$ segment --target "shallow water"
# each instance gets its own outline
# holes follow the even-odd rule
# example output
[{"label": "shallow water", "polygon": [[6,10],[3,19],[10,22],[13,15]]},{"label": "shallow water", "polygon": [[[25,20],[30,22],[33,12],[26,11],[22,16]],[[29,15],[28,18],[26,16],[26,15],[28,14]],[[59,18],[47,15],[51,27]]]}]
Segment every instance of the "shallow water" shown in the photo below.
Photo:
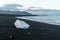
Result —
[{"label": "shallow water", "polygon": [[18,18],[27,19],[28,20],[40,22],[51,24],[56,25],[60,25],[60,16],[29,16],[25,17],[16,17]]}]

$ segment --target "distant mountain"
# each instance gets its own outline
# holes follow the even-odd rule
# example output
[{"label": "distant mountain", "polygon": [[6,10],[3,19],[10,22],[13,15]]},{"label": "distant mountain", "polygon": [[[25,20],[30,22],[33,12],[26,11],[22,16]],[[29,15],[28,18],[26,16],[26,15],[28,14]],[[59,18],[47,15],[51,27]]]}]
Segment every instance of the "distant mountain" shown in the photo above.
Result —
[{"label": "distant mountain", "polygon": [[36,15],[41,15],[46,16],[51,15],[49,16],[53,15],[51,16],[56,15],[60,15],[60,10],[56,10],[48,9],[27,9],[26,11]]},{"label": "distant mountain", "polygon": [[56,10],[48,9],[33,9],[35,10],[31,9],[27,9],[26,11],[30,12],[28,11],[33,12],[60,12],[60,10]]},{"label": "distant mountain", "polygon": [[45,9],[41,7],[29,7],[26,11],[38,12],[40,11],[41,12],[55,12],[60,11],[60,10],[50,9]]},{"label": "distant mountain", "polygon": [[29,13],[24,11],[8,11],[0,10],[0,14],[4,14],[15,15],[33,15]]}]

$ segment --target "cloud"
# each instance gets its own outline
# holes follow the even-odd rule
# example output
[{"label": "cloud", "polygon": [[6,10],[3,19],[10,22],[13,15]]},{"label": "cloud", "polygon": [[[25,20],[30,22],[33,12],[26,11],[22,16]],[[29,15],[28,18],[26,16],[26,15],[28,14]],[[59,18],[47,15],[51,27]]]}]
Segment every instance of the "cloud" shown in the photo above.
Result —
[{"label": "cloud", "polygon": [[17,4],[6,4],[1,7],[0,8],[2,10],[16,10],[16,11],[21,9],[16,8],[18,7],[23,7],[23,5]]},{"label": "cloud", "polygon": [[31,11],[35,10],[39,10],[44,8],[40,7],[35,7],[31,6],[33,7],[28,7],[27,11],[28,10],[33,10]]}]

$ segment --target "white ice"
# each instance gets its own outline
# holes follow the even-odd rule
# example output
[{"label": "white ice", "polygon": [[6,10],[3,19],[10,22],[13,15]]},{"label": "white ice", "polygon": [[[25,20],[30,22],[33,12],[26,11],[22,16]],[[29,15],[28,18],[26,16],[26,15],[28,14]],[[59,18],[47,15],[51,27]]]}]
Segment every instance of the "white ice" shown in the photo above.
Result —
[{"label": "white ice", "polygon": [[30,25],[23,21],[17,19],[14,24],[16,27],[16,28],[27,29],[28,29]]}]

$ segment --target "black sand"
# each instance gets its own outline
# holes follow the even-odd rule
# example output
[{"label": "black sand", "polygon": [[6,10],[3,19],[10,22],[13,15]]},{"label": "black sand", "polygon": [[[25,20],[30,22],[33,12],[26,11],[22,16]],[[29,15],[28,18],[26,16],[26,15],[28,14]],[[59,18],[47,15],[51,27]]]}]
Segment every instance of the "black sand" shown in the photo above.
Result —
[{"label": "black sand", "polygon": [[[4,15],[0,15],[0,40],[60,40],[60,26],[56,25],[46,24],[47,23],[36,22],[28,20],[20,19],[18,20],[23,20],[27,23],[31,25],[30,26],[29,29],[24,29],[26,30],[22,29],[17,29],[14,25],[15,20],[16,22],[16,18],[15,17],[17,16],[10,16]],[[13,38],[10,37],[11,35],[12,37]],[[28,34],[29,33],[31,34]]]}]

